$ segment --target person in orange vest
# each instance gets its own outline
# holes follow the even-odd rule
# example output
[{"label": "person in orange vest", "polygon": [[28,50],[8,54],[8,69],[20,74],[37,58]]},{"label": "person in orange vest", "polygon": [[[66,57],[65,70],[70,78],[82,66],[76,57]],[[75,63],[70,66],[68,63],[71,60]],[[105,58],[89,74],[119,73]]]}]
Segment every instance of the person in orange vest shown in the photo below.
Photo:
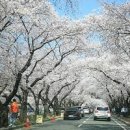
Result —
[{"label": "person in orange vest", "polygon": [[17,99],[13,99],[13,101],[10,106],[10,119],[9,124],[10,122],[9,126],[15,126],[15,123],[17,119],[19,111],[19,106],[16,100]]}]

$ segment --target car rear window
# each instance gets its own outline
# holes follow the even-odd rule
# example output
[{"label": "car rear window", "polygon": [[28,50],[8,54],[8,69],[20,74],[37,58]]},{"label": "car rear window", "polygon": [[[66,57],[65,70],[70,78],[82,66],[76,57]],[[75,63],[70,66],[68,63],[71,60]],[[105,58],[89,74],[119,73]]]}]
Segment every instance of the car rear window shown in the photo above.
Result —
[{"label": "car rear window", "polygon": [[77,111],[79,109],[75,108],[69,108],[65,111]]},{"label": "car rear window", "polygon": [[88,110],[90,108],[83,108],[84,110]]},{"label": "car rear window", "polygon": [[110,110],[107,108],[109,107],[97,107],[97,110],[104,111]]}]

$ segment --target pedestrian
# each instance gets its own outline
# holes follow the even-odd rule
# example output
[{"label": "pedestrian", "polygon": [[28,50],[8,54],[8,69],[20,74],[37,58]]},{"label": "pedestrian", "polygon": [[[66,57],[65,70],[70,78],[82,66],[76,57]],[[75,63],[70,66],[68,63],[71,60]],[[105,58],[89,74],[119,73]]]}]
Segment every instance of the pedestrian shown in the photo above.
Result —
[{"label": "pedestrian", "polygon": [[10,113],[9,122],[9,126],[15,126],[16,121],[18,116],[19,110],[19,106],[16,100],[17,99],[13,99],[13,101],[10,106]]}]

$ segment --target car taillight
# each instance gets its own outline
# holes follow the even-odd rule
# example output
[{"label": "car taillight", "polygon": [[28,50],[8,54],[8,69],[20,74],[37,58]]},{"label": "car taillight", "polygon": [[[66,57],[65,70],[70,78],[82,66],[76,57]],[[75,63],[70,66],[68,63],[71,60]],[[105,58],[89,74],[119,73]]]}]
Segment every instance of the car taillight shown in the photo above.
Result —
[{"label": "car taillight", "polygon": [[107,111],[108,115],[112,116],[111,115],[111,112],[109,111]]},{"label": "car taillight", "polygon": [[95,113],[98,113],[98,110],[95,110]]},{"label": "car taillight", "polygon": [[110,111],[108,111],[106,112],[110,114]]}]

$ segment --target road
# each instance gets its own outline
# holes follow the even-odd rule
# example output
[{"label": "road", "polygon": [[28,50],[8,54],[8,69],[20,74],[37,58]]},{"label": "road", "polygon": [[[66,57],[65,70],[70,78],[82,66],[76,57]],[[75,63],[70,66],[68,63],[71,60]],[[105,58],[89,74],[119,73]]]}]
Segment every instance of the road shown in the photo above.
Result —
[{"label": "road", "polygon": [[[128,126],[125,124],[114,118],[113,117],[111,121],[101,120],[94,121],[93,119],[93,115],[87,115],[87,116],[83,118],[80,120],[57,120],[54,122],[49,121],[44,123],[43,125],[38,125],[32,126],[31,130],[130,130],[130,126]],[[16,129],[19,130],[23,130],[22,128],[20,129]]]}]

